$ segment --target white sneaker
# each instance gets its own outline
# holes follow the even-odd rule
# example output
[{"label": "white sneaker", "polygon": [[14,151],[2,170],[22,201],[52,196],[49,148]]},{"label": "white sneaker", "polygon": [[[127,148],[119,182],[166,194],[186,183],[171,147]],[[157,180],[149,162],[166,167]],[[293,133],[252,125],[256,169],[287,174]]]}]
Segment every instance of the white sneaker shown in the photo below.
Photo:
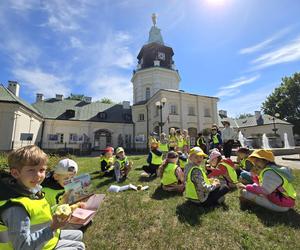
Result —
[{"label": "white sneaker", "polygon": [[143,177],[149,177],[149,174],[145,172],[142,172],[140,176]]}]

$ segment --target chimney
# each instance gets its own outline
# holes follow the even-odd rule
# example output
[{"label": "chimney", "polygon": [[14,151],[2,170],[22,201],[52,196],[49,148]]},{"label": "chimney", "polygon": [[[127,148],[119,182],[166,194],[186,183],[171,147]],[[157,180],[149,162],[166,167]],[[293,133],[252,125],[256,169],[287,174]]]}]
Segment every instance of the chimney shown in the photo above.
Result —
[{"label": "chimney", "polygon": [[56,94],[56,95],[55,99],[61,101],[63,100],[63,95],[61,94]]},{"label": "chimney", "polygon": [[130,109],[130,102],[128,101],[123,101],[122,106],[123,104],[123,109]]},{"label": "chimney", "polygon": [[86,96],[85,95],[84,100],[86,103],[91,103],[92,101],[92,97],[88,97]]},{"label": "chimney", "polygon": [[219,110],[219,114],[221,117],[222,118],[227,118],[227,111],[225,110]]},{"label": "chimney", "polygon": [[39,102],[44,101],[44,95],[41,93],[37,93],[36,96],[36,102]]},{"label": "chimney", "polygon": [[16,81],[8,81],[8,87],[9,91],[13,93],[16,97],[19,97],[19,93],[20,87],[19,83]]}]

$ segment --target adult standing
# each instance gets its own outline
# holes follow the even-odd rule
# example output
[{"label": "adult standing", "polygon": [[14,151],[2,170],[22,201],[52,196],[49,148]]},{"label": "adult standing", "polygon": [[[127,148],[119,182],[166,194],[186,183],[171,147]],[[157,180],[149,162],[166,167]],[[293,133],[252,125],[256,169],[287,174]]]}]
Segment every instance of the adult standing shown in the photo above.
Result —
[{"label": "adult standing", "polygon": [[224,124],[224,128],[222,132],[222,133],[223,151],[226,158],[230,158],[231,157],[232,149],[234,141],[236,138],[236,134],[233,129],[233,128],[230,127],[230,122],[228,121],[224,121],[223,124]]}]

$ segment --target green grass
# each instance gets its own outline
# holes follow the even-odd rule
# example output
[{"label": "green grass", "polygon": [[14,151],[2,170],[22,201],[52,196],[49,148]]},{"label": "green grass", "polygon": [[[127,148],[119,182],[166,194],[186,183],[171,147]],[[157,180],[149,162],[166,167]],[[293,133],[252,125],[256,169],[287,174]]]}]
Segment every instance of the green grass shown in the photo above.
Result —
[{"label": "green grass", "polygon": [[[300,208],[299,203],[296,209],[283,214],[271,212],[262,208],[251,206],[241,208],[238,197],[238,191],[233,192],[226,196],[226,205],[209,209],[205,209],[192,205],[187,204],[182,196],[165,192],[159,188],[160,184],[159,178],[146,182],[140,179],[141,166],[145,164],[146,156],[129,156],[134,163],[134,167],[129,175],[129,179],[121,185],[130,183],[135,184],[150,185],[149,190],[140,192],[128,191],[117,193],[108,193],[107,189],[112,184],[116,184],[109,178],[101,178],[96,174],[91,174],[93,187],[96,193],[105,193],[106,197],[99,210],[91,226],[85,231],[84,240],[88,249],[218,249],[222,248],[227,249],[300,249]],[[99,170],[99,157],[71,157],[79,163],[80,173],[92,173]],[[296,176],[295,185],[298,194],[300,194],[300,171],[294,171]],[[59,157],[53,156],[50,160],[50,167],[59,161]]]}]

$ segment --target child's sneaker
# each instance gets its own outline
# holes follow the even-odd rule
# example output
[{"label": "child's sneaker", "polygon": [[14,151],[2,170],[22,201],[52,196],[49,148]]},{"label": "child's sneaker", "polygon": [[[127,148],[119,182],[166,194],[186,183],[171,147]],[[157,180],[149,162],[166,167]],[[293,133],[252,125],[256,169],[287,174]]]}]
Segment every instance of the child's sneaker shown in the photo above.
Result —
[{"label": "child's sneaker", "polygon": [[140,176],[143,177],[149,177],[149,174],[145,172],[142,172]]}]

